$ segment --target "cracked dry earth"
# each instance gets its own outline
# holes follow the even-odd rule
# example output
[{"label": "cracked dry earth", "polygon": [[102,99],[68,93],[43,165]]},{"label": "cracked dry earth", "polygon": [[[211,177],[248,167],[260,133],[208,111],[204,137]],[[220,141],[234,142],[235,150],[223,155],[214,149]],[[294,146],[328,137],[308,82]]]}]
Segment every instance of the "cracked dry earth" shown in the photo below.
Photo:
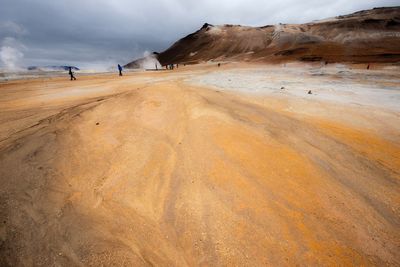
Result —
[{"label": "cracked dry earth", "polygon": [[181,78],[187,75],[201,75],[203,70],[186,68],[177,75],[166,72],[130,74],[120,78],[109,75],[82,77],[73,82],[58,78],[17,81],[0,84],[0,266],[287,266],[400,265],[400,172],[399,113],[389,110],[284,97],[265,97],[190,85]]}]

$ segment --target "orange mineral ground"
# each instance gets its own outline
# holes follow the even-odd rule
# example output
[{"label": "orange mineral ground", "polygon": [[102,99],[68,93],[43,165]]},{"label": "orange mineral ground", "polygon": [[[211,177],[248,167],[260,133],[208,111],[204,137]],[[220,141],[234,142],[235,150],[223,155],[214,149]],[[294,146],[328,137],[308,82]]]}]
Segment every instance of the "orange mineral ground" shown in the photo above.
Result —
[{"label": "orange mineral ground", "polygon": [[112,74],[82,76],[72,82],[62,77],[0,82],[0,266],[276,266],[371,266],[400,266],[400,80],[398,67],[365,70],[365,66],[261,65],[231,63],[218,68],[213,64],[181,67],[174,71],[128,73],[122,77]]}]

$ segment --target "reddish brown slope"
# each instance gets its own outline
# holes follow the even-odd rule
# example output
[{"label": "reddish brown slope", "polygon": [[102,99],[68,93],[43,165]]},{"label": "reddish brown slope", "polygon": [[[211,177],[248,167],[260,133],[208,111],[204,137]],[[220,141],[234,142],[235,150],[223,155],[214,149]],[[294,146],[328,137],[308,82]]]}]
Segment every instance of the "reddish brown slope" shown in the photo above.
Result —
[{"label": "reddish brown slope", "polygon": [[354,62],[400,62],[400,7],[391,7],[389,8],[379,8],[357,12],[353,14],[305,24],[282,24],[273,26],[255,27],[248,27],[237,25],[214,26],[206,23],[201,29],[178,41],[159,55],[159,60],[163,65],[173,63],[194,63],[211,60],[237,60],[260,61],[300,60],[307,61],[323,60],[333,62],[347,61]]}]

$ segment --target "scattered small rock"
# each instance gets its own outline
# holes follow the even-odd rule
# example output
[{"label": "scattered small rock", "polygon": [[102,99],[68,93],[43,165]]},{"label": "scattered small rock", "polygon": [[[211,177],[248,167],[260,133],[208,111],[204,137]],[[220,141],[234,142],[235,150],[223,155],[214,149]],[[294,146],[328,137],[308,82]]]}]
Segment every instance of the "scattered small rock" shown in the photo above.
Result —
[{"label": "scattered small rock", "polygon": [[96,125],[99,125],[101,123],[97,122]]},{"label": "scattered small rock", "polygon": [[312,91],[310,90],[309,89],[308,94],[312,94]]},{"label": "scattered small rock", "polygon": [[285,89],[285,87],[281,87],[281,90]]}]

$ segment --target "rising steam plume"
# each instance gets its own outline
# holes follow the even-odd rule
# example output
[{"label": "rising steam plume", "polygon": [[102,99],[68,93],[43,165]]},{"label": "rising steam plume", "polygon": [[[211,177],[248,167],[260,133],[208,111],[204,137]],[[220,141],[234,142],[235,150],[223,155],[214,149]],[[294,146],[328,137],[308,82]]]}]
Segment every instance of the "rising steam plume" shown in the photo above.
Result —
[{"label": "rising steam plume", "polygon": [[2,33],[0,37],[1,42],[0,43],[0,67],[5,69],[9,71],[16,71],[21,69],[21,65],[24,55],[23,51],[27,48],[19,41],[20,37],[26,34],[26,30],[22,26],[10,21],[8,21],[0,24],[0,32]]}]

